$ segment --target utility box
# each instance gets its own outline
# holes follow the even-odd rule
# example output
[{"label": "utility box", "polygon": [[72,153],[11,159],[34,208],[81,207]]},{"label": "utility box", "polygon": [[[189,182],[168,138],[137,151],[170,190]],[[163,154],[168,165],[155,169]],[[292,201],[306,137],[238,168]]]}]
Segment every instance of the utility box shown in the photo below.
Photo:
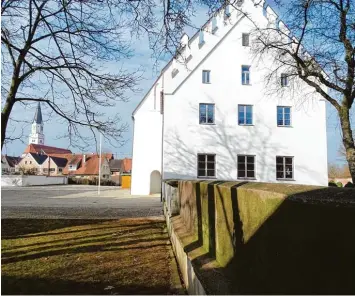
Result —
[{"label": "utility box", "polygon": [[131,188],[131,175],[129,174],[123,174],[119,177],[121,177],[121,187],[127,189],[127,188]]}]

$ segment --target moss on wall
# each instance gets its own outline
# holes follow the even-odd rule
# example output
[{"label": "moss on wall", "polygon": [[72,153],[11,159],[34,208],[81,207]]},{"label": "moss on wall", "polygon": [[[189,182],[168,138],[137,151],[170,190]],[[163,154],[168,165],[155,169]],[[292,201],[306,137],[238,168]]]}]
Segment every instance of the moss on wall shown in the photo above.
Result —
[{"label": "moss on wall", "polygon": [[[355,288],[355,190],[350,188],[334,188],[296,185],[258,183],[181,181],[179,185],[181,204],[180,218],[191,233],[187,252],[198,253],[196,260],[204,259],[198,266],[204,270],[201,274],[209,278],[209,267],[204,262],[216,262],[211,269],[211,279],[216,272],[223,275],[230,284],[230,293],[235,294],[247,294],[251,293],[262,294],[355,294]],[[217,283],[209,286],[210,293],[218,292],[213,290]]]}]

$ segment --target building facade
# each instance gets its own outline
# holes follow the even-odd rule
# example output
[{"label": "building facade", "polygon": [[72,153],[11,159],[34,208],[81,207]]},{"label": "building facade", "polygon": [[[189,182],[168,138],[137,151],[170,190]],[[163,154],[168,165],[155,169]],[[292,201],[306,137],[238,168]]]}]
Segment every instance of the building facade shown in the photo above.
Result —
[{"label": "building facade", "polygon": [[[289,84],[288,77],[281,72],[278,82],[284,90],[276,95],[269,95],[265,86],[265,78],[274,65],[267,59],[256,61],[253,57],[250,46],[253,41],[251,33],[253,26],[250,19],[262,26],[268,26],[274,13],[270,7],[265,8],[262,1],[256,5],[250,0],[242,1],[243,10],[248,12],[249,18],[230,7],[224,8],[204,25],[201,30],[191,38],[186,35],[182,36],[180,55],[174,58],[167,64],[154,84],[133,113],[134,129],[132,176],[132,194],[149,194],[159,192],[157,184],[161,179],[214,179],[318,185],[327,185],[326,102],[310,88],[299,81],[297,91]],[[303,100],[307,94],[307,101]]]},{"label": "building facade", "polygon": [[41,110],[40,102],[38,102],[38,103],[35,115],[33,121],[29,138],[29,144],[37,144],[44,145],[44,141],[45,139],[43,127],[44,127]]}]

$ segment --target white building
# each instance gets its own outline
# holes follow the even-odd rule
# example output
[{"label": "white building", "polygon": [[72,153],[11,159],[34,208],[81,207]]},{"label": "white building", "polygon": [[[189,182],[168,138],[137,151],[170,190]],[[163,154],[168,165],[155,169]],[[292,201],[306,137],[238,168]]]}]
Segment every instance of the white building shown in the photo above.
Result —
[{"label": "white building", "polygon": [[[280,81],[286,89],[281,95],[274,96],[267,95],[264,88],[266,71],[274,67],[269,61],[257,62],[253,59],[249,45],[253,40],[249,33],[252,29],[252,22],[237,11],[228,6],[228,11],[222,9],[217,16],[209,20],[190,40],[186,34],[181,38],[182,53],[185,63],[172,59],[162,70],[160,75],[133,113],[134,131],[131,194],[150,194],[160,190],[160,175],[165,179],[197,179],[248,180],[260,182],[269,182],[318,185],[327,185],[328,180],[327,173],[326,112],[325,102],[318,94],[304,100],[305,95],[314,91],[301,82],[301,91],[292,94],[287,79],[280,74]],[[268,26],[268,16],[274,12],[268,7],[265,11],[262,4],[255,6],[252,0],[246,0],[243,4],[243,10],[248,12],[250,18],[262,25]]]},{"label": "white building", "polygon": [[38,104],[34,118],[32,125],[31,133],[29,137],[29,144],[37,144],[44,145],[44,136],[43,125],[44,127],[42,116],[40,102],[38,102]]}]

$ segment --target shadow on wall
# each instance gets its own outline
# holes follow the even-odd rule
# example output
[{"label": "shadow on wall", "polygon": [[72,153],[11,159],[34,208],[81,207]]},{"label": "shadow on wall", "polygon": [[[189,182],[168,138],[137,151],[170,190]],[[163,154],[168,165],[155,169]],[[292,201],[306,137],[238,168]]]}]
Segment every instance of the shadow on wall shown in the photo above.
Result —
[{"label": "shadow on wall", "polygon": [[[164,179],[193,179],[197,178],[197,153],[216,153],[216,174],[218,179],[229,180],[237,180],[237,154],[257,155],[255,171],[257,179],[262,180],[274,181],[276,177],[276,167],[275,163],[277,154],[284,150],[283,155],[287,156],[287,146],[280,142],[275,142],[272,131],[268,124],[259,113],[255,119],[258,123],[254,126],[238,126],[238,115],[236,109],[234,122],[227,122],[226,117],[216,118],[216,125],[209,125],[202,126],[198,124],[198,106],[191,104],[189,108],[196,119],[196,125],[190,125],[184,133],[189,134],[191,138],[200,138],[201,147],[191,146],[184,142],[185,136],[183,138],[175,127],[165,133],[164,140],[165,145],[164,166]],[[318,183],[321,178],[317,172],[308,167],[302,167],[298,162],[297,167],[297,173],[307,172],[313,182]],[[219,109],[217,104],[215,104],[215,116],[223,114],[223,111]],[[206,102],[215,103],[211,97],[206,96]],[[271,168],[270,169],[270,164],[274,164]]]},{"label": "shadow on wall", "polygon": [[[324,188],[305,186],[240,182],[180,182],[180,194],[191,193],[188,197],[181,196],[180,217],[187,226],[186,231],[195,233],[195,239],[185,247],[185,251],[200,255],[194,257],[192,262],[208,294],[355,294],[355,230],[355,189]],[[200,268],[209,261],[210,267]]]}]

